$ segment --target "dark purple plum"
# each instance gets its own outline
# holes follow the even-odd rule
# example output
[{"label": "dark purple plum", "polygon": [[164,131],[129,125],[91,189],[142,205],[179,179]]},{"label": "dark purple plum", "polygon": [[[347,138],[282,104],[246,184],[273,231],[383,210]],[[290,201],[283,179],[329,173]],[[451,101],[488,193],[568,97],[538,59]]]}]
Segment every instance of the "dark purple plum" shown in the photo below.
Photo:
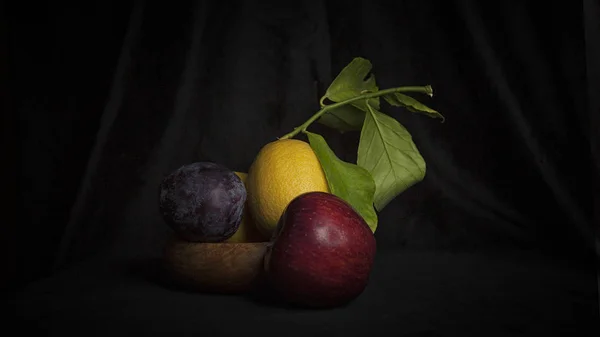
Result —
[{"label": "dark purple plum", "polygon": [[246,200],[246,189],[240,178],[231,170],[219,164],[208,162],[196,162],[181,167],[174,171],[164,178],[160,185],[159,208],[165,222],[184,240],[195,242],[221,242],[232,236],[238,229],[243,213],[244,204]]}]

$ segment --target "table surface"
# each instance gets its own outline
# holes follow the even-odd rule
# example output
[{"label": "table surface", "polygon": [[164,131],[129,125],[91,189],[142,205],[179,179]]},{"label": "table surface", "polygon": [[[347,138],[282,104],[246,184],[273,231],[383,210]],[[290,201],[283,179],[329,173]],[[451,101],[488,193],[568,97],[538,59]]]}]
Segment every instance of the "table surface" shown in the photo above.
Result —
[{"label": "table surface", "polygon": [[419,336],[447,336],[457,334],[479,336],[534,336],[539,335],[600,336],[597,285],[594,271],[555,261],[536,254],[522,252],[509,255],[486,255],[470,253],[384,251],[378,254],[369,285],[362,295],[347,306],[328,310],[311,310],[290,308],[279,303],[249,296],[233,296],[193,293],[174,288],[160,281],[156,258],[121,260],[99,259],[62,272],[55,276],[32,284],[15,298],[21,331],[30,329],[45,335],[117,336],[126,335],[153,336],[185,336],[189,335],[228,336],[257,333],[261,336],[364,336],[372,335]]}]

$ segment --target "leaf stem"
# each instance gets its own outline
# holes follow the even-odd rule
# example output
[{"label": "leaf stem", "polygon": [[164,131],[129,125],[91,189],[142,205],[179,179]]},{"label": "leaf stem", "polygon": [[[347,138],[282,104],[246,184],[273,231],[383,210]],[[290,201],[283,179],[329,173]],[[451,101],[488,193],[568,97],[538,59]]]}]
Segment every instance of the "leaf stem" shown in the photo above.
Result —
[{"label": "leaf stem", "polygon": [[328,105],[323,105],[325,95],[320,101],[322,108],[300,126],[293,129],[294,130],[279,138],[280,139],[288,139],[292,138],[301,132],[304,132],[310,125],[324,114],[329,111],[351,103],[356,101],[379,97],[387,94],[399,92],[418,92],[427,94],[431,93],[431,86],[404,86],[394,88],[386,89],[370,93],[363,94],[346,100]]},{"label": "leaf stem", "polygon": [[322,97],[321,98],[319,102],[320,104],[321,109],[322,108],[327,105],[324,102],[324,100],[328,97],[324,96]]}]

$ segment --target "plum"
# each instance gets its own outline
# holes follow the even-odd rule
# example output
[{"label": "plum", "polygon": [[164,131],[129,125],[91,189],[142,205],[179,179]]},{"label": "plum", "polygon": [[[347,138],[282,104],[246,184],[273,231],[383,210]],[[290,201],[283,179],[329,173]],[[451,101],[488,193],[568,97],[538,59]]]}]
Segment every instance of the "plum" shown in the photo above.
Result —
[{"label": "plum", "polygon": [[231,170],[221,165],[210,162],[195,162],[181,167],[172,172],[163,179],[159,187],[159,208],[164,220],[175,233],[184,240],[195,242],[221,242],[232,236],[237,230],[242,218],[244,205],[247,196],[245,187],[241,179]]}]

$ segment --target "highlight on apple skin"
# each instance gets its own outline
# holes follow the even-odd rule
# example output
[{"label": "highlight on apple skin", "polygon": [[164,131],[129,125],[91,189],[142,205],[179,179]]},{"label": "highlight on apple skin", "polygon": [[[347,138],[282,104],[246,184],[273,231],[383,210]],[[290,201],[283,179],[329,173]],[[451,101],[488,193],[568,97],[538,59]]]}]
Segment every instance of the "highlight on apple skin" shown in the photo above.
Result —
[{"label": "highlight on apple skin", "polygon": [[308,307],[333,307],[347,304],[359,296],[367,286],[373,265],[376,252],[376,240],[371,230],[361,216],[344,200],[330,193],[318,192],[308,192],[297,197],[289,203],[281,217],[265,257],[265,269],[268,281],[272,289],[288,303]]}]

